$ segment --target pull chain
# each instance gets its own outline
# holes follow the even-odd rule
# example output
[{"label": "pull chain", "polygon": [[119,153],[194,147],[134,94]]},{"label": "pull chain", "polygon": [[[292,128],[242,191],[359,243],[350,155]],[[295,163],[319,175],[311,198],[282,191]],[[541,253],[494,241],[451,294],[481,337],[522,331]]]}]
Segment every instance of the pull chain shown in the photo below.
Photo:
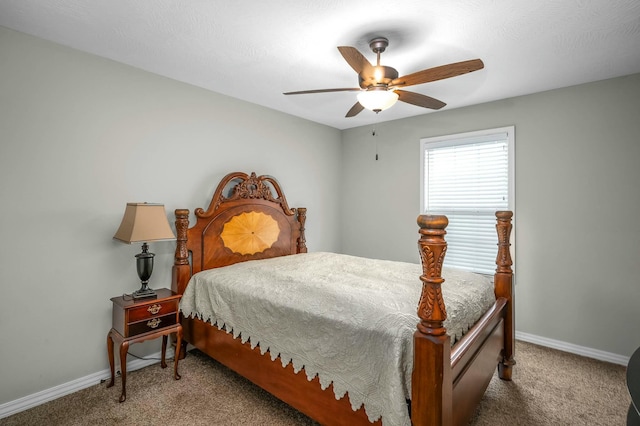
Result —
[{"label": "pull chain", "polygon": [[[375,159],[377,162],[379,158],[378,153],[378,142],[377,137],[375,140]],[[376,137],[376,132],[375,125],[372,129],[372,134],[371,132],[372,137]]]}]

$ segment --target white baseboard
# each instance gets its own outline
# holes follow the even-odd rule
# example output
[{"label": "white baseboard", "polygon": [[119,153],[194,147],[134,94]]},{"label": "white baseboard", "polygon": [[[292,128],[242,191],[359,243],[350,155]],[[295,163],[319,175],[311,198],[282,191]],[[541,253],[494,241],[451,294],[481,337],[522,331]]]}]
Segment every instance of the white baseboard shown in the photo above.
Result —
[{"label": "white baseboard", "polygon": [[607,362],[626,366],[628,364],[630,357],[626,357],[621,355],[590,348],[556,340],[516,331],[515,335],[516,339],[546,347],[563,351],[586,357],[595,359]]},{"label": "white baseboard", "polygon": [[[106,379],[110,379],[110,369],[106,369],[60,385],[0,405],[0,419],[10,416],[17,413],[37,406],[69,394],[95,385]],[[162,353],[158,352],[145,357],[147,359],[137,359],[127,362],[127,373],[159,362]],[[166,360],[173,357],[173,349],[167,348]],[[116,366],[116,371],[119,371],[119,366]]]}]

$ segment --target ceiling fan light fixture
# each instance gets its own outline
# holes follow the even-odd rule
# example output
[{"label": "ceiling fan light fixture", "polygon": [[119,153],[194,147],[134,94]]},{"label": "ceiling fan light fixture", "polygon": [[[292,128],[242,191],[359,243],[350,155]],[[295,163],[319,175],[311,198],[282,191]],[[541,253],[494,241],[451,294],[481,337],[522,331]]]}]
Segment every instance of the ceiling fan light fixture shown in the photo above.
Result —
[{"label": "ceiling fan light fixture", "polygon": [[395,91],[383,89],[384,90],[369,90],[360,92],[357,96],[358,102],[364,107],[376,113],[387,109],[394,105],[398,99],[399,95]]}]

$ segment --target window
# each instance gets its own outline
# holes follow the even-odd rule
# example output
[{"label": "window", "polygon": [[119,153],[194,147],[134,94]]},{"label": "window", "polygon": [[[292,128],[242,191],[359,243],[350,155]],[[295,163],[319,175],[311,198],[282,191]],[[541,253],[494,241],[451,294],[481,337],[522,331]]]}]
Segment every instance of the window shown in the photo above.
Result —
[{"label": "window", "polygon": [[448,243],[446,258],[447,265],[485,274],[493,274],[496,268],[497,242],[495,212],[499,210],[514,210],[514,127],[507,127],[421,140],[421,209],[423,213],[446,215],[449,219],[446,238]]}]

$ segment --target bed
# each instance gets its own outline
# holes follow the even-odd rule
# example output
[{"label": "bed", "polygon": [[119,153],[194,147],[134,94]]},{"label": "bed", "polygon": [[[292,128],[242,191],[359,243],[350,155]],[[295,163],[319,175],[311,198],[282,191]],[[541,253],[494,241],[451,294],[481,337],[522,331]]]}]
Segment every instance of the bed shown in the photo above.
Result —
[{"label": "bed", "polygon": [[[254,309],[259,317],[253,322],[270,324],[266,329],[288,328],[299,323],[309,323],[308,333],[297,331],[301,345],[306,333],[313,337],[311,346],[303,348],[302,353],[315,352],[301,361],[278,346],[280,342],[264,335],[254,340],[245,316],[246,310],[233,307],[253,307],[257,301],[230,302],[206,289],[209,299],[219,299],[232,315],[236,311],[235,319],[213,319],[211,314],[196,313],[191,302],[194,292],[205,293],[202,281],[206,275],[238,277],[243,281],[229,286],[241,291],[248,289],[251,275],[240,276],[246,268],[254,276],[268,276],[257,268],[266,264],[268,270],[304,269],[301,265],[322,269],[323,260],[331,269],[331,285],[335,286],[333,277],[343,274],[333,254],[307,252],[305,233],[306,208],[290,208],[279,183],[271,176],[234,172],[224,177],[217,187],[208,208],[195,210],[196,223],[189,228],[189,209],[176,209],[177,244],[171,289],[183,295],[181,320],[184,340],[321,424],[335,425],[372,424],[456,425],[468,423],[497,367],[500,379],[511,380],[514,357],[513,273],[510,252],[511,212],[497,212],[498,254],[489,303],[462,337],[456,331],[453,342],[448,329],[447,307],[456,311],[466,309],[445,305],[446,283],[443,290],[443,264],[447,246],[444,237],[448,219],[444,216],[422,215],[418,217],[419,235],[418,247],[422,265],[415,270],[415,284],[405,284],[415,299],[412,316],[403,312],[404,324],[409,317],[414,322],[408,336],[405,327],[400,344],[409,357],[400,369],[409,375],[398,382],[406,394],[404,404],[405,418],[389,416],[373,409],[374,402],[357,398],[359,390],[346,388],[339,380],[327,380],[328,375],[316,374],[315,360],[334,357],[324,355],[331,344],[318,336],[313,324],[320,324],[321,318],[310,317],[304,310],[305,320],[282,321],[282,327],[268,318],[272,312],[281,313],[285,308],[267,306]],[[346,284],[341,284],[345,296],[325,305],[339,306],[355,317],[369,301],[358,301],[358,292],[351,292]],[[245,291],[269,296],[287,290],[287,285],[274,285],[265,289]],[[379,324],[364,316],[364,327],[372,334],[388,334]],[[302,293],[292,297],[290,293],[286,296],[293,301],[287,309],[292,310],[304,305]],[[370,276],[379,275],[365,259],[355,259]],[[374,384],[378,377],[367,377],[370,371],[354,375]],[[401,266],[403,276],[414,273],[410,266]],[[322,270],[312,269],[311,275],[323,276]],[[382,265],[383,269],[391,269],[390,263]],[[406,300],[398,303],[406,310]]]}]

